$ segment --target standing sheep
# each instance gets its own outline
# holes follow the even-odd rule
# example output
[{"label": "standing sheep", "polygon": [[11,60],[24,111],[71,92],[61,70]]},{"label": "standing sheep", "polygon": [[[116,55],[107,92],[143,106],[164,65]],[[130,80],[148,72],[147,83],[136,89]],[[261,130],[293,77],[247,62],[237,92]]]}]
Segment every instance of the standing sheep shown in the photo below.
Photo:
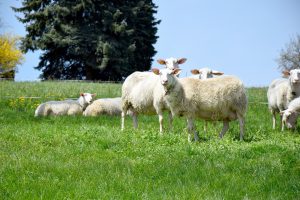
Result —
[{"label": "standing sheep", "polygon": [[240,139],[243,140],[244,130],[244,119],[247,107],[247,99],[245,89],[242,83],[238,78],[231,76],[220,77],[212,79],[201,80],[197,79],[189,78],[178,79],[175,75],[180,69],[171,70],[167,69],[153,69],[153,71],[156,75],[160,75],[160,79],[165,91],[165,95],[164,98],[173,115],[184,116],[188,118],[189,140],[190,142],[192,138],[191,133],[194,132],[194,139],[198,141],[198,136],[194,126],[194,119],[199,118],[210,121],[223,121],[223,128],[219,135],[221,139],[229,128],[229,122],[238,119],[240,126]]},{"label": "standing sheep", "polygon": [[189,77],[191,78],[195,78],[204,80],[205,79],[209,78],[213,78],[213,75],[222,75],[225,73],[221,72],[207,68],[203,68],[201,69],[195,69],[191,70],[192,76]]},{"label": "standing sheep", "polygon": [[90,116],[109,115],[116,115],[120,116],[122,111],[121,106],[122,102],[121,97],[116,97],[118,98],[104,98],[96,100],[86,108],[83,114],[85,116]]},{"label": "standing sheep", "polygon": [[61,115],[73,115],[82,114],[86,107],[91,103],[93,98],[96,94],[85,93],[81,93],[79,99],[77,100],[73,100],[55,101],[51,101],[40,104],[37,108],[35,112],[35,117],[40,116],[47,116],[52,115],[56,116]]},{"label": "standing sheep", "polygon": [[[279,113],[284,110],[287,109],[289,102],[290,102],[295,98],[300,96],[300,69],[296,69],[289,71],[285,71],[283,72],[284,76],[285,77],[289,79],[275,79],[270,85],[267,92],[268,102],[268,106],[270,111],[272,115],[273,123],[273,129],[275,129],[276,125],[276,113]],[[281,120],[282,122],[282,118],[281,116]]]},{"label": "standing sheep", "polygon": [[[122,114],[121,129],[124,130],[124,126],[125,116],[128,110],[132,112],[133,122],[135,129],[138,125],[137,119],[137,115],[140,114],[152,115],[159,114],[160,132],[161,134],[163,130],[163,111],[169,110],[166,105],[163,98],[163,90],[159,82],[159,78],[155,76],[152,72],[135,72],[128,76],[125,80],[122,86]],[[186,58],[177,59],[173,58],[169,58],[165,60],[161,59],[157,60],[159,64],[166,65],[166,69],[177,69],[179,64],[183,64],[186,60]],[[172,125],[172,116],[169,112],[169,122],[170,128]]]},{"label": "standing sheep", "polygon": [[[224,73],[219,71],[213,70],[209,68],[204,68],[200,69],[195,69],[191,70],[191,72],[193,75],[188,78],[193,78],[205,80],[206,79],[215,77],[212,75],[217,75],[219,76],[224,74]],[[205,121],[204,128],[204,132],[206,132],[207,128],[207,121]]]}]

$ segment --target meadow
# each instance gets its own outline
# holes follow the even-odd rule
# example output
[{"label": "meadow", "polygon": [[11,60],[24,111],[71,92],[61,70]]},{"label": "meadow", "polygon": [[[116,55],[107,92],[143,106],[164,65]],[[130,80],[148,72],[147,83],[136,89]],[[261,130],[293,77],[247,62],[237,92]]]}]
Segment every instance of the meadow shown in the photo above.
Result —
[{"label": "meadow", "polygon": [[249,102],[245,128],[245,141],[239,141],[239,131],[238,122],[231,122],[229,130],[222,141],[218,138],[218,134],[222,127],[222,123],[209,123],[207,132],[203,133],[203,121],[198,120],[196,124],[201,138],[199,142],[189,143],[187,139],[186,120],[182,118],[175,118],[173,131],[167,129],[163,136],[159,134],[158,116],[139,116],[139,127],[136,131],[132,126],[132,120],[127,117],[125,131],[120,131],[121,117],[111,117],[107,116],[95,117],[71,116],[34,118],[34,111],[39,103],[50,100],[59,100],[67,98],[77,98],[80,92],[89,92],[97,94],[97,98],[121,96],[121,84],[74,82],[8,82],[2,81],[0,87],[0,199],[300,199],[300,140],[299,129],[294,132],[288,131],[281,132],[278,125],[276,130],[272,130],[271,116],[267,108],[266,88],[247,88]]}]

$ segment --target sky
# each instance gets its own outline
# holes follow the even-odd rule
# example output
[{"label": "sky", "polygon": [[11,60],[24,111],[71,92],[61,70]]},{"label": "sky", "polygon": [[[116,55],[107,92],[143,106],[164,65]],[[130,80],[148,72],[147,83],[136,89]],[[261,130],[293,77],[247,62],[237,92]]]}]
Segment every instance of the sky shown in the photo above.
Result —
[{"label": "sky", "polygon": [[[158,7],[155,17],[162,21],[159,25],[157,34],[158,38],[157,42],[154,46],[157,52],[153,59],[152,67],[162,67],[155,61],[159,58],[165,59],[170,57],[181,58],[187,58],[187,62],[181,65],[181,76],[189,76],[191,69],[207,67],[224,72],[225,74],[238,76],[244,83],[248,87],[261,87],[268,86],[272,80],[281,76],[276,60],[279,56],[281,51],[291,39],[300,33],[300,0],[225,0],[174,0],[170,1],[164,0],[152,0]],[[26,34],[24,24],[18,22],[10,6],[20,7],[22,0],[0,0],[0,17],[3,21],[3,25],[0,30],[0,34],[4,32],[22,36]],[[38,79],[40,72],[33,67],[38,65],[40,52],[30,52],[25,55],[25,61],[22,65],[18,66],[18,72],[16,75],[16,81],[34,81]]]}]

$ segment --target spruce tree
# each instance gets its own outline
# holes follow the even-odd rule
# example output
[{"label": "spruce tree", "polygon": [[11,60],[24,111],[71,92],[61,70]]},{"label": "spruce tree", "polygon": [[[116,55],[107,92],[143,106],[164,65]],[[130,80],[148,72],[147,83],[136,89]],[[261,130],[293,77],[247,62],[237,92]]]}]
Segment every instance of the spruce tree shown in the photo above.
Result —
[{"label": "spruce tree", "polygon": [[157,25],[161,22],[153,17],[157,8],[151,0],[60,0],[23,0],[22,7],[13,9],[17,12],[23,13],[24,17],[20,17],[19,20],[26,25],[27,34],[22,41],[22,48],[25,52],[29,51],[42,50],[40,61],[36,69],[42,70],[41,78],[46,79],[83,79],[84,77],[89,80],[120,80],[136,70],[144,71],[149,69],[153,58],[156,52],[153,46],[157,39]]}]

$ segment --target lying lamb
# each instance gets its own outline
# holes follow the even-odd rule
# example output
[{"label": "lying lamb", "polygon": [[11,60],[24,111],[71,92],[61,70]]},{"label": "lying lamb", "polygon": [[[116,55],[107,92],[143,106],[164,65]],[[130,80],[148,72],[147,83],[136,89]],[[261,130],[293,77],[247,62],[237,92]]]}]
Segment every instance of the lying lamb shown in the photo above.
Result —
[{"label": "lying lamb", "polygon": [[240,124],[240,139],[243,140],[244,130],[244,119],[247,108],[247,100],[245,88],[242,83],[238,78],[231,76],[227,76],[203,80],[188,78],[179,79],[175,76],[179,69],[172,70],[168,69],[152,69],[155,74],[160,76],[160,80],[165,92],[164,98],[173,115],[184,116],[188,118],[189,142],[192,138],[191,133],[194,132],[194,139],[198,141],[198,136],[194,126],[194,119],[199,118],[210,121],[223,121],[223,128],[219,136],[222,138],[229,128],[229,122],[238,119]]},{"label": "lying lamb", "polygon": [[298,97],[290,102],[287,109],[283,111],[280,112],[280,113],[282,116],[282,131],[283,131],[285,126],[289,129],[295,130],[297,123],[297,119],[300,113],[300,97]]},{"label": "lying lamb", "polygon": [[121,97],[116,97],[118,98],[104,98],[93,101],[93,103],[86,108],[83,114],[85,116],[90,116],[109,115],[116,115],[120,116],[122,111],[121,107],[122,103]]},{"label": "lying lamb", "polygon": [[272,114],[273,122],[273,129],[275,129],[276,123],[276,113],[279,113],[284,110],[287,109],[289,102],[290,102],[295,98],[296,98],[300,96],[300,69],[296,69],[289,71],[283,71],[284,77],[288,77],[288,79],[275,79],[270,85],[267,92],[268,101],[268,105],[269,109]]},{"label": "lying lamb", "polygon": [[219,76],[224,74],[225,73],[221,72],[207,68],[204,68],[200,69],[195,69],[191,70],[192,76],[189,77],[191,78],[195,78],[204,80],[205,79],[209,78],[213,78],[213,75],[217,75]]},{"label": "lying lamb", "polygon": [[96,94],[85,93],[81,93],[79,99],[77,100],[73,100],[55,101],[51,101],[40,104],[37,108],[35,112],[35,117],[40,116],[47,116],[52,115],[56,116],[61,115],[78,115],[82,114],[86,107],[90,104],[91,104],[92,100],[95,95]]}]

